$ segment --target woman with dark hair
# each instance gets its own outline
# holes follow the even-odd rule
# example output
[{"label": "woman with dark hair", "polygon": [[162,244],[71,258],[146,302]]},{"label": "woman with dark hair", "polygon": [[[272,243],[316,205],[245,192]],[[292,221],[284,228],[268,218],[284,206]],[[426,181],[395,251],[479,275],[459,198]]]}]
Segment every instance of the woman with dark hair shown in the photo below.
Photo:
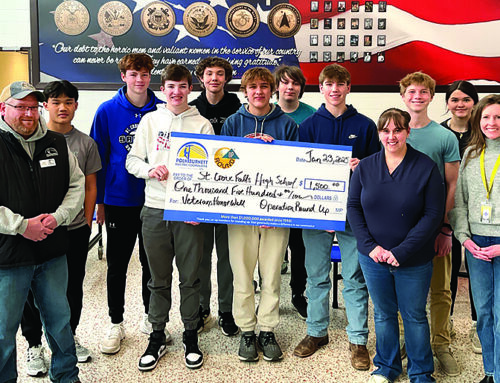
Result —
[{"label": "woman with dark hair", "polygon": [[459,141],[460,153],[463,156],[470,134],[470,125],[469,121],[474,107],[478,101],[478,94],[473,84],[460,80],[461,81],[456,81],[449,85],[445,95],[446,105],[452,116],[448,119],[442,122],[441,125],[451,130],[456,136]]},{"label": "woman with dark hair", "polygon": [[483,98],[477,105],[471,119],[471,137],[460,168],[455,197],[455,207],[450,213],[450,220],[456,237],[465,248],[469,269],[471,286],[477,313],[477,331],[481,344],[485,376],[480,383],[500,382],[500,211],[500,183],[496,176],[500,163],[500,95],[490,95]]},{"label": "woman with dark hair", "polygon": [[401,314],[405,330],[405,338],[408,360],[408,375],[411,382],[434,382],[432,375],[434,367],[427,316],[425,308],[433,269],[434,243],[442,221],[445,203],[444,182],[435,162],[426,155],[412,148],[405,142],[410,133],[410,116],[407,112],[393,108],[385,111],[379,118],[378,131],[383,150],[362,160],[352,175],[347,206],[347,216],[356,237],[360,263],[374,307],[376,339],[376,355],[373,362],[377,369],[373,372],[369,382],[393,382],[402,372],[399,338],[398,309]]},{"label": "woman with dark hair", "polygon": [[[441,125],[452,131],[458,139],[461,159],[466,148],[471,135],[470,120],[474,106],[478,101],[478,95],[474,85],[466,81],[459,80],[452,83],[448,88],[445,95],[446,105],[452,117],[442,122]],[[452,302],[450,316],[452,319],[457,290],[459,271],[462,265],[462,247],[456,238],[452,236],[452,261],[451,284]],[[481,345],[476,330],[477,318],[471,289],[469,283],[469,292],[471,311],[472,326],[469,332],[469,336],[472,343],[472,351],[481,354]],[[450,318],[450,332],[453,332],[453,322]],[[467,261],[465,261],[466,270],[468,270]]]}]

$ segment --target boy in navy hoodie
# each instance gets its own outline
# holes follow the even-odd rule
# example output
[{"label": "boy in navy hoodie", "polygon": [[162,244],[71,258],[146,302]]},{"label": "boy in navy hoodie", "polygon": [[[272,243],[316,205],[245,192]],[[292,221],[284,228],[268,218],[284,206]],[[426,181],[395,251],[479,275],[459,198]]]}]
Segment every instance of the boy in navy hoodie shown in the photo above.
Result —
[{"label": "boy in navy hoodie", "polygon": [[[253,362],[258,360],[257,343],[255,328],[258,322],[260,329],[258,340],[259,346],[262,350],[264,359],[268,361],[277,361],[283,358],[283,354],[277,342],[273,331],[279,322],[279,300],[281,277],[280,271],[289,236],[289,229],[238,225],[228,225],[229,256],[234,278],[233,316],[242,333],[238,355],[241,361]],[[248,104],[242,105],[238,111],[227,119],[222,128],[221,135],[262,139],[266,142],[271,142],[275,139],[297,141],[298,137],[297,125],[290,117],[286,116],[278,105],[270,104],[271,97],[275,90],[275,80],[269,69],[257,67],[245,72],[241,80],[240,89],[248,100]],[[257,316],[256,316],[253,276],[257,261],[262,281],[261,299]]]},{"label": "boy in navy hoodie", "polygon": [[[229,261],[227,225],[223,224],[202,224],[204,235],[203,255],[199,271],[199,275],[201,283],[200,294],[199,320],[197,328],[199,332],[203,331],[204,327],[210,320],[211,277],[212,254],[215,240],[217,255],[217,276],[219,325],[223,334],[227,336],[237,335],[239,329],[235,324],[232,312],[233,286],[233,276]],[[202,93],[194,100],[188,104],[197,108],[201,115],[210,121],[216,134],[219,135],[226,118],[235,113],[241,107],[241,102],[236,94],[225,91],[225,84],[231,81],[233,69],[231,65],[227,60],[217,57],[208,57],[200,61],[196,68],[196,74],[203,89]]]},{"label": "boy in navy hoodie", "polygon": [[[352,106],[346,104],[346,96],[350,93],[351,81],[350,73],[343,67],[337,64],[325,66],[319,76],[320,90],[326,102],[311,116],[302,123],[299,130],[300,141],[306,142],[352,146],[351,170],[355,169],[360,160],[380,150],[379,140],[375,123],[360,113]],[[307,275],[307,287],[306,294],[308,299],[307,334],[294,350],[294,355],[301,357],[309,357],[320,347],[328,344],[329,298],[331,283],[330,275],[331,263],[330,255],[334,233],[320,230],[303,230],[303,237],[306,250],[305,260]],[[356,240],[347,221],[345,231],[336,233],[342,257],[342,274],[344,282],[343,293],[348,321],[347,331],[352,365],[355,369],[366,370],[370,368],[370,359],[366,346],[368,338],[368,290],[359,264]]]},{"label": "boy in navy hoodie", "polygon": [[141,331],[147,333],[153,331],[147,319],[150,295],[147,285],[150,278],[149,267],[142,241],[140,212],[144,203],[144,180],[136,178],[127,172],[125,165],[127,155],[132,146],[136,129],[143,115],[156,109],[156,105],[161,102],[148,87],[151,79],[151,71],[154,66],[151,57],[146,54],[128,54],[121,59],[118,65],[122,80],[125,84],[112,99],[101,104],[97,110],[92,126],[90,135],[97,143],[102,163],[102,170],[97,173],[97,223],[106,223],[107,241],[106,255],[107,265],[107,290],[109,314],[111,319],[111,326],[100,347],[102,353],[115,354],[120,350],[121,341],[125,336],[123,321],[127,268],[138,236],[139,238],[139,256],[142,267],[142,296],[145,309],[141,324]]}]

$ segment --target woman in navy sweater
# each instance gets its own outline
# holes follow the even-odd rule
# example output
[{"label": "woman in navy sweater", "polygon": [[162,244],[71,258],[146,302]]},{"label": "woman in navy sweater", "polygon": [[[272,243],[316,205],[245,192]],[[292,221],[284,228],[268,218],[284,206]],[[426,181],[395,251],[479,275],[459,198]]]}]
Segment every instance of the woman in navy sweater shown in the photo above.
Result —
[{"label": "woman in navy sweater", "polygon": [[435,254],[434,242],[443,218],[445,202],[445,191],[444,182],[435,163],[426,155],[412,148],[405,142],[410,133],[410,115],[406,112],[393,108],[382,113],[377,126],[383,150],[362,160],[352,175],[347,206],[347,216],[356,237],[360,263],[374,306],[376,338],[376,355],[373,362],[377,368],[372,374],[369,382],[392,382],[402,373],[397,312],[401,312],[405,329],[405,337],[408,359],[408,375],[411,382],[435,382],[431,375],[434,370],[428,323],[425,308],[432,272],[432,260]]}]

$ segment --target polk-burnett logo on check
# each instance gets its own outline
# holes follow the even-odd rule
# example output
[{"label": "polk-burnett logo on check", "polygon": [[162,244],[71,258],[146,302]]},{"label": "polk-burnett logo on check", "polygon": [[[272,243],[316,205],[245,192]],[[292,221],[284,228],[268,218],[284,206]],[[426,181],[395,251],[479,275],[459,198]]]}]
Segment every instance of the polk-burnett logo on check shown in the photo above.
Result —
[{"label": "polk-burnett logo on check", "polygon": [[208,163],[208,155],[207,151],[204,146],[199,143],[195,142],[189,142],[181,146],[177,153],[176,165],[185,167],[198,168],[206,168]]},{"label": "polk-burnett logo on check", "polygon": [[214,161],[217,166],[224,169],[230,168],[236,161],[236,159],[239,159],[234,150],[226,147],[224,147],[217,150],[214,156]]}]

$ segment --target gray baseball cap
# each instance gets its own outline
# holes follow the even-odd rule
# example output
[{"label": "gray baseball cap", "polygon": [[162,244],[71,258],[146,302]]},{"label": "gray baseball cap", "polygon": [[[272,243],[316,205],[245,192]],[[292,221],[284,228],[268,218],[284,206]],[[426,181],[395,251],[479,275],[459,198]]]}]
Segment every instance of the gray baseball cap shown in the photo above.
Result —
[{"label": "gray baseball cap", "polygon": [[41,102],[45,101],[45,98],[42,92],[38,91],[34,86],[25,81],[16,81],[6,86],[3,90],[0,96],[0,102],[4,102],[10,98],[18,99],[22,99],[31,94],[35,95],[38,101]]}]

